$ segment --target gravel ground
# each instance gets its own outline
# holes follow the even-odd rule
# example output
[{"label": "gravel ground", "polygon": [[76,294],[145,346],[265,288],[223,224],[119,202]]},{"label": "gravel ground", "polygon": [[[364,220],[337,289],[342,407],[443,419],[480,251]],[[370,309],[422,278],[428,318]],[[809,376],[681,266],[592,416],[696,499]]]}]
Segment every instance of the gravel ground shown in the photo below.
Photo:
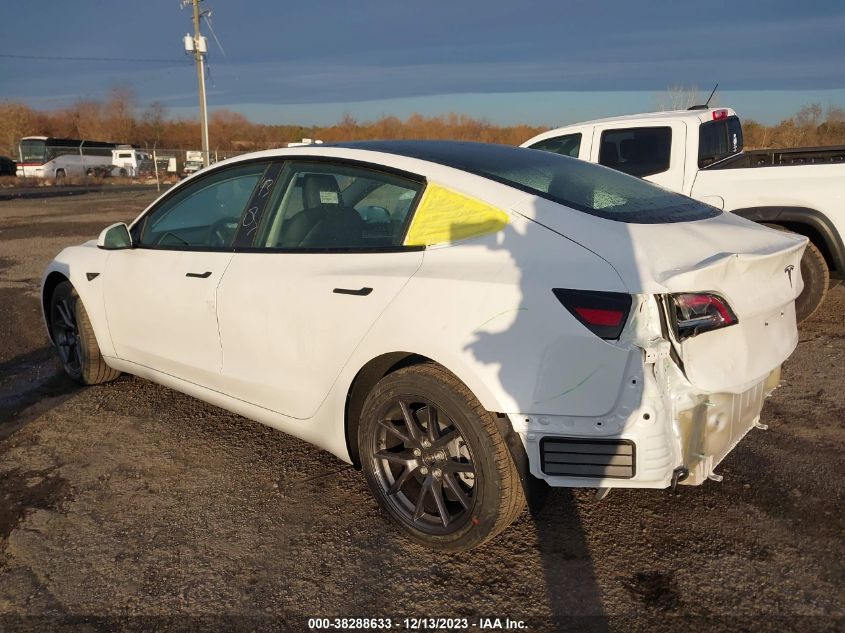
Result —
[{"label": "gravel ground", "polygon": [[434,554],[406,541],[377,509],[361,474],[332,456],[285,435],[157,385],[127,376],[105,385],[80,389],[60,375],[41,325],[37,288],[43,266],[62,246],[92,238],[107,223],[130,219],[153,198],[148,192],[0,202],[0,630],[304,630],[310,617],[391,617],[393,629],[406,630],[404,618],[453,617],[484,625],[480,618],[519,620],[530,630],[842,630],[845,623],[845,556],[842,461],[845,428],[845,288],[835,286],[821,312],[802,328],[798,350],[785,366],[782,384],[763,411],[769,432],[753,431],[719,467],[725,482],[670,492],[617,490],[598,503],[590,490],[556,490],[537,517],[525,513],[510,529],[482,549],[459,555]]}]

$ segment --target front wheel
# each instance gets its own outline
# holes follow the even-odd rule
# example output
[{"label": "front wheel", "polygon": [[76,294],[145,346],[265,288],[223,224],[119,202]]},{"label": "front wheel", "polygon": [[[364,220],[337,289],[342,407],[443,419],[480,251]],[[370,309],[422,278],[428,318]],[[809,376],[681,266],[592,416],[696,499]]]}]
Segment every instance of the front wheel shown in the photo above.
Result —
[{"label": "front wheel", "polygon": [[362,468],[372,492],[382,509],[415,540],[433,548],[450,551],[467,550],[482,544],[506,528],[522,512],[525,502],[518,472],[491,413],[485,410],[464,384],[442,367],[432,364],[422,364],[401,369],[383,378],[368,396],[364,404],[358,438]]},{"label": "front wheel", "polygon": [[97,343],[91,323],[83,304],[69,280],[58,284],[54,290],[50,300],[50,325],[52,337],[65,372],[72,380],[84,385],[100,384],[117,378],[120,374],[105,363]]}]

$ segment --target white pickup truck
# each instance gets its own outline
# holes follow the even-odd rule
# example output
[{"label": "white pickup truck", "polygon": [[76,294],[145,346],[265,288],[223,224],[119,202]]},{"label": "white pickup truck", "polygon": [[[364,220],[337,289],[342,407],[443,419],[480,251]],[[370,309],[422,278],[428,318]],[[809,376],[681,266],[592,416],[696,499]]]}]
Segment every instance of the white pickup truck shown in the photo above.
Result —
[{"label": "white pickup truck", "polygon": [[541,134],[525,142],[522,146],[566,155],[604,165],[647,180],[759,223],[802,234],[811,240],[800,264],[805,288],[795,303],[798,320],[804,320],[813,314],[823,301],[828,287],[830,271],[845,273],[845,146],[800,149],[743,151],[743,139],[740,121],[733,109],[697,107],[691,110],[659,112],[608,118],[561,127]]}]

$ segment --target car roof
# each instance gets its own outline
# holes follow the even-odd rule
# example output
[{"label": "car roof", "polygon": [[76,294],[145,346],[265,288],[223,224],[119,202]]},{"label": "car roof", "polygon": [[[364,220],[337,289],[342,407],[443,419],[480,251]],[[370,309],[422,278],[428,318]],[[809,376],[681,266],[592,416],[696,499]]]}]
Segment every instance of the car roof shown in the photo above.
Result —
[{"label": "car roof", "polygon": [[717,108],[686,110],[672,110],[614,116],[578,122],[554,128],[540,134],[526,141],[522,146],[530,143],[557,135],[559,132],[583,127],[618,123],[623,125],[632,122],[663,122],[671,120],[691,121],[697,123],[705,123],[713,120],[713,112],[719,110],[727,111],[728,116],[736,116],[736,112],[730,108]]},{"label": "car roof", "polygon": [[576,125],[590,125],[632,121],[630,120],[671,119],[696,120],[703,122],[710,121],[713,117],[712,113],[717,110],[728,110],[728,116],[733,116],[737,113],[731,108],[713,108],[686,110],[673,110],[652,112],[624,115],[595,119],[565,126],[563,127],[570,127]]},{"label": "car roof", "polygon": [[376,141],[361,141],[332,144],[326,144],[322,147],[334,147],[375,152],[416,159],[460,169],[465,168],[458,164],[473,156],[488,155],[493,154],[506,155],[510,152],[521,152],[525,150],[516,146],[488,143],[461,141],[437,140],[380,140]]},{"label": "car roof", "polygon": [[412,171],[424,163],[480,176],[489,180],[489,175],[477,174],[473,164],[480,160],[518,161],[525,149],[517,146],[475,142],[436,140],[381,140],[315,144],[290,148],[267,150],[237,156],[216,163],[215,167],[248,159],[267,158],[335,158],[371,161],[376,164]]}]

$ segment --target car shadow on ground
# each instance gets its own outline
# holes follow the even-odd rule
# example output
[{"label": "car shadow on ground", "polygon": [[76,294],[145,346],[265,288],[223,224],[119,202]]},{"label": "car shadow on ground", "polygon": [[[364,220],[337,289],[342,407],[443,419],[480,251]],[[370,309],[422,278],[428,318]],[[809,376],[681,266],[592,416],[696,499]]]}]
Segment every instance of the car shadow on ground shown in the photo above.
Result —
[{"label": "car shadow on ground", "polygon": [[78,384],[72,381],[61,369],[51,346],[44,346],[33,351],[18,355],[0,364],[0,440],[4,439],[12,434],[28,420],[48,410],[61,404],[81,388]]},{"label": "car shadow on ground", "polygon": [[601,593],[586,536],[586,531],[579,515],[578,502],[572,489],[549,488],[542,499],[534,502],[535,507],[528,508],[535,528],[548,608],[552,620],[542,623],[534,622],[535,630],[580,631],[603,633],[611,630],[605,617]]}]

